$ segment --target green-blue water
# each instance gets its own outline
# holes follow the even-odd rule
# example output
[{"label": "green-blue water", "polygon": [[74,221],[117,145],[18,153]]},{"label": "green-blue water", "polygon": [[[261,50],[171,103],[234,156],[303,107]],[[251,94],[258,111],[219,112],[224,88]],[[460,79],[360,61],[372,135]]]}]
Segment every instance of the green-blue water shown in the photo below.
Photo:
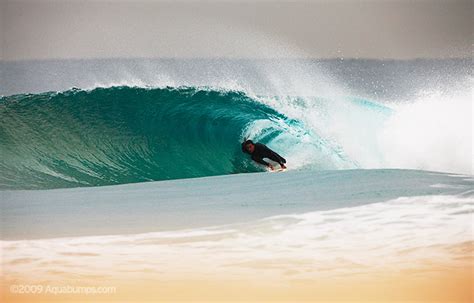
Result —
[{"label": "green-blue water", "polygon": [[[338,146],[308,127],[301,121],[289,118],[275,109],[241,92],[181,87],[177,88],[155,88],[113,87],[88,90],[73,89],[63,92],[50,92],[39,94],[25,94],[2,97],[0,105],[0,189],[32,189],[106,185],[251,172],[262,170],[248,159],[241,151],[240,143],[246,136],[267,144],[290,159],[298,152],[310,150],[312,167],[318,169],[351,168],[358,165],[348,158]],[[359,98],[347,101],[360,110],[385,111],[384,107]],[[327,100],[318,99],[314,101],[322,113],[328,114],[323,105]],[[296,97],[292,104],[301,107]],[[290,166],[295,164],[296,158]]]}]

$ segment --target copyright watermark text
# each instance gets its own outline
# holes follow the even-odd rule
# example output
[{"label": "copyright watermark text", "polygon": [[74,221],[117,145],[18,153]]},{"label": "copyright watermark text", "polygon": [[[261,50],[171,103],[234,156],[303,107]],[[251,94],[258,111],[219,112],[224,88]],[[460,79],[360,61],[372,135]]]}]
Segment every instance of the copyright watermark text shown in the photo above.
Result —
[{"label": "copyright watermark text", "polygon": [[32,284],[14,284],[9,286],[10,293],[15,294],[37,294],[58,295],[67,294],[90,295],[107,295],[116,293],[116,286],[83,286],[61,285],[54,285]]}]

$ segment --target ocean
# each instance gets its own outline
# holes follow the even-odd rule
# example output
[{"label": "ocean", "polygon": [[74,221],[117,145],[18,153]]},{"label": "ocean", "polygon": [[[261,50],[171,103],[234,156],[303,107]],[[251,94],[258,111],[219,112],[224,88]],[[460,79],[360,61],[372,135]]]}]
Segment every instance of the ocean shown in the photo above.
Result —
[{"label": "ocean", "polygon": [[[115,285],[119,292],[108,297],[95,294],[92,300],[235,301],[408,301],[471,301],[474,194],[472,120],[472,59],[371,60],[338,58],[329,60],[289,59],[113,59],[21,61],[1,62],[0,109],[0,186],[2,269],[3,296],[10,301],[81,300],[85,297],[69,294],[12,294],[11,285]],[[271,174],[251,161],[239,145],[245,138],[264,143],[287,159],[288,171]]]}]

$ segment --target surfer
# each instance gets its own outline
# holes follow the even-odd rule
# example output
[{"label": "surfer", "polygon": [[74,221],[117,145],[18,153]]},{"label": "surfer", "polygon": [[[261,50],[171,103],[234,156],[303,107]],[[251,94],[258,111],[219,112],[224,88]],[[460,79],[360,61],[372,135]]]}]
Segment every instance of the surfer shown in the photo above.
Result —
[{"label": "surfer", "polygon": [[259,143],[255,143],[251,140],[245,140],[242,144],[242,151],[251,155],[252,160],[265,166],[273,170],[274,170],[273,166],[269,163],[263,160],[263,158],[267,158],[278,163],[281,167],[281,169],[286,169],[285,162],[286,164],[286,160],[278,154],[270,149],[266,145]]}]

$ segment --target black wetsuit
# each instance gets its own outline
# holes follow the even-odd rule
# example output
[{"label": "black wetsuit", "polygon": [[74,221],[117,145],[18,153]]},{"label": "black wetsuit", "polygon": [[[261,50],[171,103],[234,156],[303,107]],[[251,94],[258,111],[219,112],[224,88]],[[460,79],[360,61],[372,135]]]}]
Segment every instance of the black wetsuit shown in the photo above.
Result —
[{"label": "black wetsuit", "polygon": [[253,153],[251,155],[252,160],[256,161],[256,162],[264,165],[267,166],[270,164],[262,159],[267,158],[280,164],[281,165],[287,162],[286,161],[286,160],[275,152],[270,149],[265,145],[260,143],[255,143],[255,149]]}]

